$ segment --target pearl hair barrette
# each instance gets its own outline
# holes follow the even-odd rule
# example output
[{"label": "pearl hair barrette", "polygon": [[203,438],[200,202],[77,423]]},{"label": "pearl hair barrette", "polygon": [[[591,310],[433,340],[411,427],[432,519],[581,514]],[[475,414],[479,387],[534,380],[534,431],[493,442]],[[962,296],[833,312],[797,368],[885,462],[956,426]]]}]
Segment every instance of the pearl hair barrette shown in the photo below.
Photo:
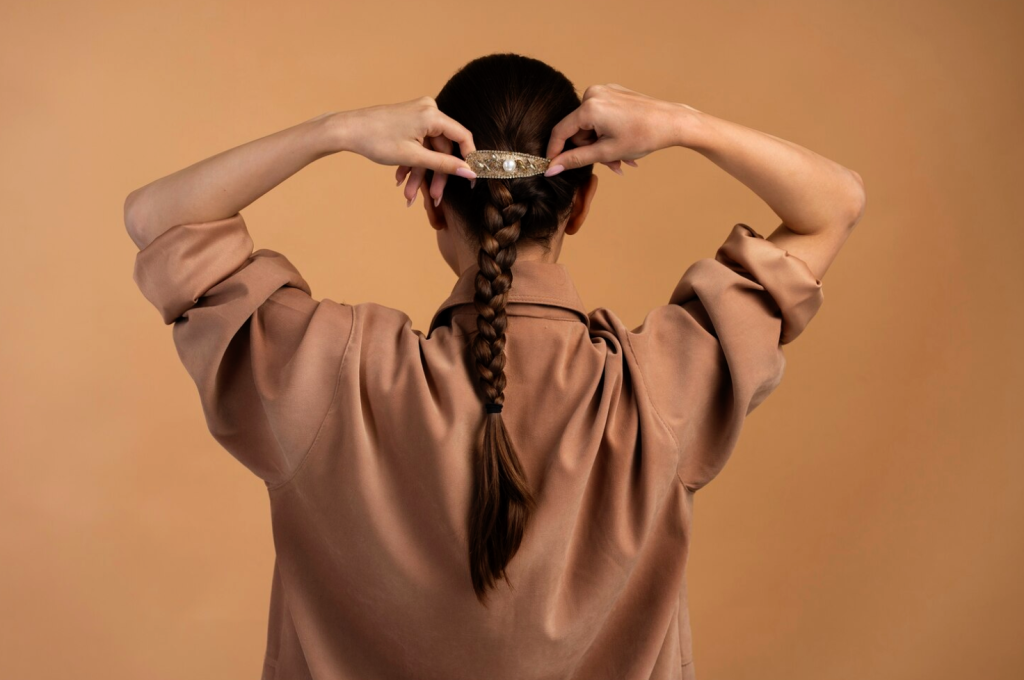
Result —
[{"label": "pearl hair barrette", "polygon": [[544,173],[548,168],[550,159],[518,152],[494,150],[479,150],[470,153],[465,156],[466,161],[479,178],[507,178],[526,177]]}]

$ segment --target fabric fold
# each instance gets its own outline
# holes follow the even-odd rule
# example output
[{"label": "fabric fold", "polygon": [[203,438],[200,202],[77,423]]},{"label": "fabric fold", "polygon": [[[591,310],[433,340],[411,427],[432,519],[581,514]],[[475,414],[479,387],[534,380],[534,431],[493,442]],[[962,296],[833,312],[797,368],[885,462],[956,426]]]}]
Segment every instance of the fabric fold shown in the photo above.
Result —
[{"label": "fabric fold", "polygon": [[780,385],[787,361],[782,346],[793,341],[803,332],[823,304],[822,284],[806,262],[744,224],[735,224],[713,257],[699,258],[686,269],[666,305],[654,309],[631,337],[631,344],[645,369],[650,396],[659,416],[680,444],[678,476],[691,492],[700,489],[717,476],[732,454],[747,417]]},{"label": "fabric fold", "polygon": [[137,253],[133,276],[141,292],[158,310],[165,324],[173,325],[173,338],[180,360],[197,387],[209,431],[222,446],[268,484],[277,484],[293,472],[310,447],[335,395],[336,378],[354,321],[351,307],[334,303],[323,304],[312,298],[310,287],[296,268],[283,254],[267,249],[253,250],[253,242],[240,212],[222,220],[176,225],[160,234]]},{"label": "fabric fold", "polygon": [[[132,277],[143,294],[158,310],[165,324],[171,324],[193,306],[215,286],[248,265],[254,256],[252,240],[240,212],[227,218],[201,223],[175,225],[164,232],[137,253]],[[295,268],[282,257],[275,268],[278,279],[282,268],[288,273],[287,284],[310,294],[310,288]],[[254,254],[260,257],[271,252],[261,250]]]},{"label": "fabric fold", "polygon": [[821,280],[817,279],[806,262],[761,235],[749,225],[738,223],[718,250],[714,259],[761,285],[771,296],[781,313],[782,324],[779,345],[790,343],[800,335],[821,307],[824,299]]},{"label": "fabric fold", "polygon": [[[751,226],[740,222],[734,225],[728,237],[715,254],[715,259],[737,273],[759,285],[766,290],[778,308],[782,322],[779,344],[783,345],[794,341],[803,332],[825,300],[821,284],[805,261],[766,239]],[[695,270],[688,270],[673,295],[673,302],[693,298]]]}]

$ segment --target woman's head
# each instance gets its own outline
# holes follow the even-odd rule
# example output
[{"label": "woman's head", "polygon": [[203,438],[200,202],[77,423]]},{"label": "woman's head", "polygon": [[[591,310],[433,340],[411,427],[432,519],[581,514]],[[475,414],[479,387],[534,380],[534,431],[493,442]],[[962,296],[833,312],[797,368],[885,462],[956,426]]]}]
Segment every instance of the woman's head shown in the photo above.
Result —
[{"label": "woman's head", "polygon": [[[474,459],[474,484],[468,531],[470,573],[477,596],[484,603],[487,589],[506,576],[505,568],[518,549],[535,502],[528,481],[502,419],[505,402],[505,335],[507,328],[506,303],[514,283],[511,268],[523,248],[530,252],[529,258],[555,263],[565,233],[576,233],[582,224],[597,186],[592,164],[550,177],[478,178],[474,187],[461,178],[448,178],[440,208],[435,208],[425,192],[424,200],[443,255],[458,275],[476,264],[477,331],[471,335],[468,348],[475,368],[481,402],[479,416],[483,421],[483,437]],[[558,71],[535,59],[508,53],[487,55],[468,63],[449,80],[435,99],[439,110],[470,130],[476,150],[516,151],[544,157],[553,127],[582,104],[571,82]],[[421,188],[430,187],[433,172],[427,171]],[[574,148],[570,139],[564,148]],[[455,143],[454,154],[462,155]]]},{"label": "woman's head", "polygon": [[[518,258],[557,262],[564,236],[577,233],[586,217],[598,182],[592,164],[548,178],[541,175],[509,179],[479,178],[473,188],[463,178],[449,177],[440,206],[435,207],[428,193],[434,171],[428,170],[421,185],[428,218],[435,229],[441,254],[457,276],[477,263],[481,242],[489,232],[487,221],[497,219],[496,211],[522,212],[516,243]],[[438,109],[470,130],[476,148],[516,151],[544,157],[553,127],[581,104],[573,85],[563,74],[541,61],[516,54],[504,53],[483,56],[468,63],[450,78],[435,99]],[[453,154],[462,157],[458,143],[454,143]],[[575,147],[571,140],[566,141],[565,150]]]}]

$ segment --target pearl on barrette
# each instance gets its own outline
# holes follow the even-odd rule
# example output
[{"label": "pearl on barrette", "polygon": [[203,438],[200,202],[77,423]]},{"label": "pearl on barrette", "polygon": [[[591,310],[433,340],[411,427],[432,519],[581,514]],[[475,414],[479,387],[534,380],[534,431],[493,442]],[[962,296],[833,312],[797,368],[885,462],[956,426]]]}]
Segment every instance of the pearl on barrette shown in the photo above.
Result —
[{"label": "pearl on barrette", "polygon": [[514,172],[516,168],[516,161],[513,159],[506,159],[503,163],[503,169],[507,172]]}]

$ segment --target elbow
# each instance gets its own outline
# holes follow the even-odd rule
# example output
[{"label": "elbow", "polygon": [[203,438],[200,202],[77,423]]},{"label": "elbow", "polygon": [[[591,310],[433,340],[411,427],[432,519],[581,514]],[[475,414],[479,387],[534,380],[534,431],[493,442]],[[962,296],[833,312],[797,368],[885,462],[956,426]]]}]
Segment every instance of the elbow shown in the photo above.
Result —
[{"label": "elbow", "polygon": [[850,189],[851,196],[848,200],[849,206],[847,210],[845,222],[848,228],[851,229],[857,225],[863,216],[866,205],[866,193],[863,180],[858,172],[852,170],[848,170],[851,176]]},{"label": "elbow", "polygon": [[137,208],[137,190],[129,193],[124,202],[123,211],[123,216],[125,227],[130,234],[134,230],[137,218],[136,216]]},{"label": "elbow", "polygon": [[126,231],[136,244],[140,244],[140,238],[143,219],[141,214],[142,206],[140,199],[140,190],[137,189],[128,194],[125,200],[123,208],[123,218]]}]

